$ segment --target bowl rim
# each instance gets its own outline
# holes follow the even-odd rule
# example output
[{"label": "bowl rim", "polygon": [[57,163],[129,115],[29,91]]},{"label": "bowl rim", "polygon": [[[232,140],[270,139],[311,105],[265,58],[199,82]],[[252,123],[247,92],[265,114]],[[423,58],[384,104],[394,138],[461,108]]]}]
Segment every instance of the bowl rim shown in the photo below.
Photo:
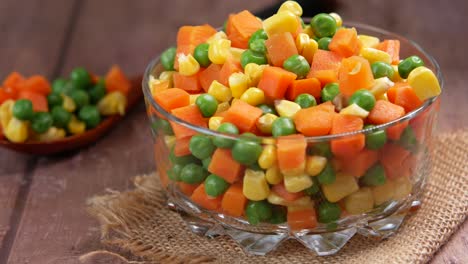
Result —
[{"label": "bowl rim", "polygon": [[[354,27],[358,29],[362,29],[374,32],[406,41],[415,48],[429,60],[433,67],[441,88],[441,94],[428,99],[418,108],[410,112],[399,118],[387,123],[364,129],[344,133],[320,136],[305,136],[306,142],[325,142],[333,140],[346,138],[361,134],[366,135],[377,131],[384,130],[388,128],[408,121],[416,117],[423,112],[437,100],[444,90],[444,81],[440,67],[434,57],[428,53],[417,43],[412,40],[400,35],[381,28],[357,22],[348,22],[343,24],[349,27]],[[241,138],[241,135],[233,135],[225,134],[206,128],[191,124],[171,114],[161,107],[154,99],[152,95],[148,84],[151,74],[160,61],[160,54],[158,56],[152,59],[146,68],[143,76],[142,85],[143,93],[146,101],[164,117],[171,121],[202,134],[232,139],[237,139]],[[263,142],[269,142],[278,139],[272,136],[256,136]],[[306,20],[311,18],[302,18]]]}]

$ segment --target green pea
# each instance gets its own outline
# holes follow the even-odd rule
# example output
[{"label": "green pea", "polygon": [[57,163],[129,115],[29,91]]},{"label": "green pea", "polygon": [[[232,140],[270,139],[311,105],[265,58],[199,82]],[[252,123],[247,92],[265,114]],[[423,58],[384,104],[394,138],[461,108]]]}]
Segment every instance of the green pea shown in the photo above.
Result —
[{"label": "green pea", "polygon": [[309,154],[323,156],[327,158],[331,158],[333,155],[331,148],[329,144],[325,142],[321,142],[319,143],[315,143],[309,148],[308,152]]},{"label": "green pea", "polygon": [[199,160],[191,154],[183,156],[176,156],[174,153],[174,147],[172,147],[169,154],[169,159],[171,162],[171,163],[175,165],[175,164],[186,165],[192,163],[199,163]]},{"label": "green pea", "polygon": [[20,99],[15,102],[13,106],[12,113],[14,117],[20,120],[30,120],[32,119],[34,114],[32,102],[30,100],[26,99]]},{"label": "green pea", "polygon": [[[227,122],[226,123],[222,123],[219,127],[217,131],[221,133],[235,135],[239,134],[239,130],[238,129],[234,124]],[[218,137],[214,137],[213,140],[214,145],[220,148],[231,148],[234,144],[235,140],[227,138]]]},{"label": "green pea", "polygon": [[71,73],[70,74],[70,79],[76,89],[86,89],[91,83],[91,77],[89,73],[85,69],[81,67],[76,67],[78,68],[73,69]]},{"label": "green pea", "polygon": [[371,92],[367,90],[362,89],[357,91],[352,94],[349,100],[349,104],[356,104],[360,107],[367,111],[371,111],[375,105],[376,100],[374,96]]},{"label": "green pea", "polygon": [[318,43],[318,48],[322,50],[329,50],[329,45],[332,39],[333,38],[327,37],[322,37],[324,38],[320,38],[317,43]]},{"label": "green pea", "polygon": [[206,67],[210,65],[211,63],[211,62],[208,55],[209,46],[210,45],[206,43],[202,43],[197,46],[194,51],[194,57],[202,67]]},{"label": "green pea", "polygon": [[[315,183],[310,187],[304,190],[305,194],[311,196],[313,196],[319,193],[320,189],[318,183],[313,182]],[[314,178],[315,180],[315,177]]]},{"label": "green pea", "polygon": [[240,135],[240,138],[245,140],[252,141],[257,143],[261,143],[261,139],[254,134],[250,132],[245,132]]},{"label": "green pea", "polygon": [[213,157],[209,157],[202,160],[202,165],[204,169],[208,170],[208,168],[211,162],[212,158]]},{"label": "green pea", "polygon": [[[376,131],[366,135],[365,141],[365,145],[367,149],[376,150],[382,148],[385,144],[387,140],[386,132],[383,130],[380,130]],[[363,128],[366,129],[376,127],[372,125],[367,125]]]},{"label": "green pea", "polygon": [[180,180],[184,182],[189,184],[193,184],[200,183],[204,181],[208,174],[208,172],[201,166],[197,164],[192,163],[184,166],[180,173]]},{"label": "green pea", "polygon": [[262,146],[258,143],[250,140],[240,139],[235,142],[235,143],[232,149],[232,155],[233,159],[242,164],[246,165],[250,165],[256,162],[262,152]]},{"label": "green pea", "polygon": [[63,101],[63,99],[61,95],[57,93],[53,92],[48,95],[47,94],[47,99],[49,107],[50,108],[57,105],[62,105]]},{"label": "green pea", "polygon": [[339,87],[338,83],[329,83],[325,85],[321,91],[321,96],[322,102],[331,101],[340,93]]},{"label": "green pea", "polygon": [[321,13],[322,14],[318,14],[313,17],[310,24],[315,36],[320,37],[318,38],[328,37],[332,37],[335,33],[337,28],[336,24],[336,20],[331,16],[329,14]]},{"label": "green pea", "polygon": [[101,121],[101,117],[99,112],[96,106],[92,105],[84,105],[80,110],[78,114],[79,118],[80,119],[85,123],[87,128],[93,128],[97,126]]},{"label": "green pea", "polygon": [[273,137],[277,137],[289,135],[297,133],[296,132],[296,130],[294,122],[292,118],[286,117],[278,117],[272,124],[272,133]]},{"label": "green pea", "polygon": [[213,116],[216,112],[218,107],[218,103],[215,97],[210,94],[207,93],[199,95],[196,99],[195,104],[197,105],[201,112],[204,117],[209,117]]},{"label": "green pea", "polygon": [[256,225],[262,222],[268,221],[272,216],[273,214],[272,207],[267,201],[263,200],[261,201],[249,201],[247,205],[245,210],[245,214],[250,224]]},{"label": "green pea", "polygon": [[83,90],[75,90],[70,93],[70,98],[72,98],[78,108],[82,108],[84,106],[89,104],[90,103],[90,99],[88,94]]},{"label": "green pea", "polygon": [[167,49],[161,54],[160,60],[164,70],[169,71],[174,71],[174,63],[176,56],[176,49],[175,47],[171,47]]},{"label": "green pea", "polygon": [[180,181],[180,175],[182,170],[184,166],[185,165],[178,164],[174,164],[167,172],[167,174],[170,180],[175,181]]},{"label": "green pea", "polygon": [[263,40],[267,40],[269,38],[264,30],[265,29],[260,29],[253,33],[248,42],[248,46],[250,47],[251,43],[259,39]]},{"label": "green pea", "polygon": [[341,210],[338,204],[334,203],[331,203],[327,201],[323,201],[319,206],[318,211],[318,218],[319,222],[324,223],[329,223],[335,221],[339,219],[341,214]]},{"label": "green pea", "polygon": [[403,132],[400,137],[400,138],[397,143],[403,147],[404,148],[413,152],[417,151],[418,143],[416,136],[412,127],[408,125],[403,131]]},{"label": "green pea", "polygon": [[392,79],[394,75],[394,71],[393,67],[389,64],[384,62],[379,61],[371,64],[371,68],[373,75],[375,79],[385,77],[389,77],[387,78]]},{"label": "green pea", "polygon": [[314,106],[318,105],[317,104],[315,97],[309,94],[306,93],[298,95],[295,99],[295,102],[301,106],[301,108],[306,108]]},{"label": "green pea", "polygon": [[229,183],[227,182],[222,178],[214,174],[211,174],[206,177],[204,184],[205,184],[205,190],[206,194],[212,197],[217,197],[225,192],[229,186]]},{"label": "green pea", "polygon": [[58,78],[53,81],[51,87],[52,85],[52,93],[60,94],[62,93],[64,88],[68,81],[62,78]]},{"label": "green pea", "polygon": [[61,106],[54,106],[51,111],[52,119],[53,117],[53,122],[54,126],[61,128],[65,128],[68,124],[70,121],[72,117],[72,114],[67,111]]},{"label": "green pea", "polygon": [[216,148],[209,137],[202,135],[195,135],[190,139],[189,148],[193,156],[194,156],[202,160],[203,159],[210,157],[212,155]]},{"label": "green pea", "polygon": [[227,32],[227,28],[226,30],[227,26],[227,21],[228,23],[227,19],[223,24],[222,31]]},{"label": "green pea", "polygon": [[334,170],[330,163],[328,162],[323,170],[317,175],[317,179],[320,184],[332,184],[336,179],[336,175]]},{"label": "green pea", "polygon": [[32,119],[31,126],[32,130],[40,134],[46,132],[53,124],[53,119],[50,113],[46,112],[37,112]]},{"label": "green pea", "polygon": [[241,55],[241,59],[240,59],[242,67],[245,68],[246,65],[250,63],[255,63],[259,65],[267,64],[268,62],[266,57],[265,54],[252,51],[253,50],[245,50]]},{"label": "green pea", "polygon": [[261,104],[256,107],[260,108],[262,110],[263,114],[267,114],[268,113],[277,115],[277,113],[273,106],[272,106],[265,104]]},{"label": "green pea", "polygon": [[88,93],[90,101],[92,104],[96,104],[105,96],[106,92],[105,81],[102,79],[88,90]]},{"label": "green pea", "polygon": [[263,170],[258,163],[259,162],[256,162],[252,164],[247,166],[247,168],[255,171],[259,171]]},{"label": "green pea", "polygon": [[69,96],[71,93],[73,91],[78,89],[76,85],[70,80],[69,82],[68,80],[60,93],[61,94]]},{"label": "green pea", "polygon": [[249,49],[255,52],[256,52],[260,53],[265,54],[267,51],[264,39],[259,39],[252,41],[249,45]]},{"label": "green pea", "polygon": [[166,120],[159,118],[153,122],[152,126],[156,131],[157,134],[158,132],[159,131],[163,131],[161,132],[165,135],[174,135],[174,133],[171,124]]},{"label": "green pea", "polygon": [[360,178],[360,182],[365,185],[368,186],[377,186],[385,184],[386,180],[386,175],[384,167],[380,164],[378,163],[367,170],[365,174]]},{"label": "green pea", "polygon": [[310,66],[306,59],[303,56],[295,54],[297,55],[293,55],[284,61],[283,66],[284,69],[291,72],[295,73],[298,77],[299,78],[304,78],[308,74],[310,70]]},{"label": "green pea", "polygon": [[420,57],[416,56],[410,56],[405,59],[398,64],[398,71],[401,78],[406,79],[412,70],[418,67],[423,66],[425,65],[423,60]]},{"label": "green pea", "polygon": [[272,215],[269,220],[270,223],[275,224],[281,224],[286,222],[287,220],[287,211],[285,207],[283,206],[272,206]]}]

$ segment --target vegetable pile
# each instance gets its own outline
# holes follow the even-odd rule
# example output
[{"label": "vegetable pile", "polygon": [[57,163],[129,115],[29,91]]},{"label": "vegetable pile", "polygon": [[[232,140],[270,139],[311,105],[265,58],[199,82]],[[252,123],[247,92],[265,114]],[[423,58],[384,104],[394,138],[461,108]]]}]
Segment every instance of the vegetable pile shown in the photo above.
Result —
[{"label": "vegetable pile", "polygon": [[130,87],[130,83],[118,66],[113,66],[104,78],[100,78],[91,74],[83,68],[75,68],[70,74],[69,79],[58,78],[51,83],[43,76],[36,75],[26,78],[17,72],[13,72],[5,78],[0,87],[0,136],[4,136],[11,142],[20,143],[28,141],[37,141],[44,142],[58,140],[70,135],[77,135],[95,127],[102,121],[102,117],[117,114],[124,115],[127,102],[127,97]]},{"label": "vegetable pile", "polygon": [[[198,127],[224,133],[226,137],[202,134],[166,119],[160,112],[153,116],[153,127],[157,135],[156,149],[165,143],[170,150],[170,165],[158,164],[159,173],[177,184],[180,190],[202,207],[237,217],[245,216],[252,225],[262,222],[279,223],[287,222],[291,229],[315,228],[318,222],[332,223],[347,215],[365,213],[391,200],[403,199],[412,192],[411,178],[417,162],[417,154],[422,147],[428,114],[424,112],[410,121],[401,122],[383,130],[373,127],[393,121],[422,106],[425,101],[440,94],[441,90],[437,77],[417,55],[400,60],[400,41],[392,39],[381,40],[376,37],[358,34],[357,30],[342,25],[342,20],[338,14],[317,14],[308,25],[301,20],[302,9],[295,1],[286,1],[274,15],[262,21],[247,11],[230,15],[221,32],[208,25],[180,27],[177,37],[177,47],[171,47],[162,53],[160,60],[164,70],[159,76],[150,76],[149,86],[156,103],[173,116]],[[373,129],[367,134],[361,134],[315,143],[307,143],[307,137],[333,135],[362,130]]]}]

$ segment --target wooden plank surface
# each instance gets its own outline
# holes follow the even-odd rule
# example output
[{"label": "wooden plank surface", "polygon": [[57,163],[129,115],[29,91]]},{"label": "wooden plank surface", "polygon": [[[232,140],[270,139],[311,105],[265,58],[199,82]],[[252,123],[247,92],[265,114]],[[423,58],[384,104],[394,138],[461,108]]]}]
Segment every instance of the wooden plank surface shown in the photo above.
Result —
[{"label": "wooden plank surface", "polygon": [[[1,0],[0,5],[0,33],[2,37],[0,43],[0,79],[4,78],[13,69],[25,74],[40,73],[49,77],[53,76],[57,64],[67,28],[72,2],[59,0],[31,1]],[[29,188],[29,179],[37,161],[35,157],[12,152],[8,150],[0,149],[0,263],[6,260],[6,256],[13,241],[18,222],[21,217],[25,199]],[[60,12],[51,13],[55,10],[60,10]]]}]

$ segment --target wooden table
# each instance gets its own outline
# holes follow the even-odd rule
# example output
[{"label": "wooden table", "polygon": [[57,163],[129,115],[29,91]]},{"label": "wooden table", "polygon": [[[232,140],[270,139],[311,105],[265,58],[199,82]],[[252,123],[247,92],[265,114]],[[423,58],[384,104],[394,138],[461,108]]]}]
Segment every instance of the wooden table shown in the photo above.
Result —
[{"label": "wooden table", "polygon": [[[209,23],[220,26],[228,13],[245,9],[258,10],[275,0],[239,1],[220,1],[214,0],[192,1],[172,0],[164,1],[101,0],[97,1],[73,0],[1,0],[0,8],[0,78],[14,69],[25,74],[41,73],[51,78],[68,74],[74,66],[84,66],[93,72],[104,74],[111,64],[120,64],[129,75],[141,74],[149,60],[175,41],[176,28],[185,24]],[[135,175],[148,172],[154,169],[149,129],[145,117],[143,103],[105,138],[83,150],[56,157],[35,157],[0,149],[0,263],[79,263],[77,256],[100,247],[97,222],[87,216],[84,208],[87,197],[104,192],[106,188],[121,190],[131,187],[130,178]],[[434,55],[441,65],[446,81],[440,116],[440,131],[445,132],[468,127],[468,121],[466,117],[468,92],[466,88],[468,64],[465,51],[468,41],[464,28],[468,20],[460,10],[466,10],[468,5],[463,0],[451,1],[451,5],[437,1],[401,1],[361,1],[338,1],[338,10],[345,19],[368,23],[410,36]],[[468,222],[462,227],[440,251],[434,259],[434,263],[466,263],[468,259]]]}]

